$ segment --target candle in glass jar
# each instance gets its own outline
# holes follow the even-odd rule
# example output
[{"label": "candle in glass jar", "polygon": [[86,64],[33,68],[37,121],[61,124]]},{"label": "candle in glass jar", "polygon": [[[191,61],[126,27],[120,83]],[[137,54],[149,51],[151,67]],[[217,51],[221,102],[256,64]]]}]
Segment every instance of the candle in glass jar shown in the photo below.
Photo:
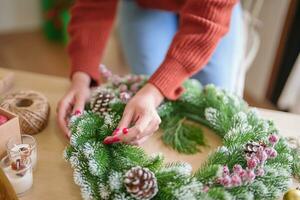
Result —
[{"label": "candle in glass jar", "polygon": [[11,160],[10,159],[8,163],[7,160],[8,156],[7,158],[6,156],[5,158],[1,160],[1,167],[3,170],[9,181],[13,187],[17,195],[20,196],[31,188],[33,184],[33,180],[32,167],[31,163],[30,158],[23,159],[20,157],[16,157],[13,161]]},{"label": "candle in glass jar", "polygon": [[32,164],[33,168],[35,168],[37,160],[37,152],[36,148],[32,148],[31,145],[27,144],[17,144],[19,145],[14,145],[14,146],[11,150],[11,154],[14,156],[18,154],[19,154],[23,157],[30,157]]},{"label": "candle in glass jar", "polygon": [[4,173],[6,173],[8,178],[14,189],[17,194],[19,195],[25,192],[31,188],[33,183],[33,177],[32,170],[30,169],[28,169],[22,173],[18,173],[17,175],[16,171],[11,168],[10,168]]},{"label": "candle in glass jar", "polygon": [[35,169],[37,164],[37,147],[36,140],[32,136],[24,134],[21,135],[21,140],[13,138],[12,138],[8,141],[6,145],[7,149],[7,152],[10,157],[14,157],[21,154],[22,158],[30,157],[32,164],[33,169]]}]

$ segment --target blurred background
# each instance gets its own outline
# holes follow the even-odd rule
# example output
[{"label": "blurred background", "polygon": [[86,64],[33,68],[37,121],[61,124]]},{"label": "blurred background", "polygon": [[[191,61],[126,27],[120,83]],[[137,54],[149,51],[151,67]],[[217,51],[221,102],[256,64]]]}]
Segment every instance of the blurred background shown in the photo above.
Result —
[{"label": "blurred background", "polygon": [[[240,76],[240,83],[242,87],[244,83],[246,88],[240,92],[250,105],[260,107],[297,113],[300,113],[300,62],[299,49],[300,51],[300,0],[241,0],[244,11],[245,31],[244,29],[245,41],[245,57],[241,63],[245,72],[246,76]],[[68,36],[66,30],[70,17],[68,10],[72,4],[72,0],[0,0],[0,67],[4,68],[21,70],[59,76],[67,77],[69,69],[68,64],[68,58],[65,49],[68,40]],[[124,61],[119,42],[117,25],[111,36],[102,62],[116,73],[123,74],[128,73],[129,69]]]}]

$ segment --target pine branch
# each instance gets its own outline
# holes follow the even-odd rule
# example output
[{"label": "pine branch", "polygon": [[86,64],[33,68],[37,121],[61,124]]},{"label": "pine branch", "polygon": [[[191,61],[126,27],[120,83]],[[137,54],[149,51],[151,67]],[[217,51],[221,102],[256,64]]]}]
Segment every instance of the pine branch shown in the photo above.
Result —
[{"label": "pine branch", "polygon": [[200,146],[201,146],[205,145],[204,141],[203,132],[201,128],[193,124],[189,123],[187,123],[185,118],[181,118],[178,116],[165,121],[161,126],[164,131],[162,137],[163,142],[167,145],[171,146],[174,149],[181,153],[190,154],[194,154],[200,151],[199,145]]}]

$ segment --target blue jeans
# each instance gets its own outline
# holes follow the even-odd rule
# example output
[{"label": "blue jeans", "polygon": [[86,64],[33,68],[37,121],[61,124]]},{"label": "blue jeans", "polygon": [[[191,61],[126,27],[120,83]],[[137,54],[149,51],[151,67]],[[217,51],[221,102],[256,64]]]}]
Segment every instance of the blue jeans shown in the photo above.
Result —
[{"label": "blue jeans", "polygon": [[[174,36],[178,29],[178,16],[176,13],[152,9],[140,8],[134,0],[123,0],[121,3],[119,13],[119,30],[122,48],[127,62],[134,73],[152,75],[162,62],[171,43]],[[234,87],[239,65],[238,58],[241,54],[242,42],[241,44],[242,16],[242,12],[240,4],[239,4],[234,7],[230,24],[230,31],[222,38],[208,63],[204,68],[192,77],[197,79],[204,85],[211,83],[228,90],[232,91]]]}]

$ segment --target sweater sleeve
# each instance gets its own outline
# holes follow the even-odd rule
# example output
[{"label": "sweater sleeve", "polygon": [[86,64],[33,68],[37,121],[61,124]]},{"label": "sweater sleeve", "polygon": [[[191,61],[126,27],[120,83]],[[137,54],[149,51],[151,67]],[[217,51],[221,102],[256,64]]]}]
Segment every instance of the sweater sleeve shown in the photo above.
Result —
[{"label": "sweater sleeve", "polygon": [[100,77],[98,66],[99,66],[101,58],[113,24],[116,13],[117,7],[117,0],[77,0],[71,10],[71,19],[70,23],[68,27],[68,32],[70,36],[70,42],[68,46],[68,52],[70,60],[71,68],[71,77],[74,72],[79,71],[87,73],[94,81],[98,82]]},{"label": "sweater sleeve", "polygon": [[237,0],[188,0],[180,12],[180,22],[179,29],[173,40],[171,45],[163,62],[156,72],[150,78],[149,82],[156,86],[163,94],[167,99],[177,99],[182,93],[184,91],[181,85],[185,80],[203,68],[208,61],[222,36],[228,31],[232,9]]}]

